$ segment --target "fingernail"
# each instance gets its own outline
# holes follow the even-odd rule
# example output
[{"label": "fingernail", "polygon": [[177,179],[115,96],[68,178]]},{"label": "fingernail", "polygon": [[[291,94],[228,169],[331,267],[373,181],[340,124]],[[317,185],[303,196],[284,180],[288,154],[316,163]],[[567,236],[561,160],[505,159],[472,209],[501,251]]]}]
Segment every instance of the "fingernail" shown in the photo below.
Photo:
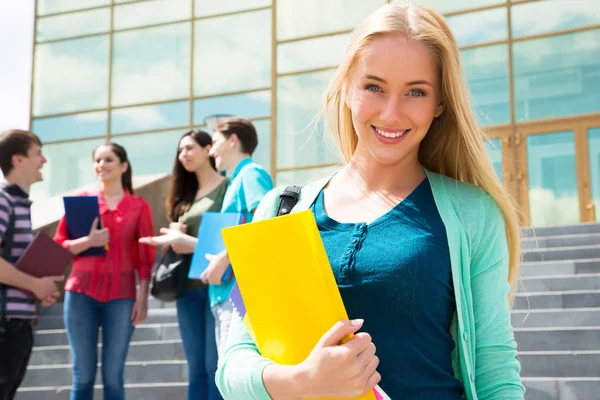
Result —
[{"label": "fingernail", "polygon": [[359,326],[363,324],[364,322],[364,320],[362,319],[355,319],[351,321],[351,325],[355,326]]}]

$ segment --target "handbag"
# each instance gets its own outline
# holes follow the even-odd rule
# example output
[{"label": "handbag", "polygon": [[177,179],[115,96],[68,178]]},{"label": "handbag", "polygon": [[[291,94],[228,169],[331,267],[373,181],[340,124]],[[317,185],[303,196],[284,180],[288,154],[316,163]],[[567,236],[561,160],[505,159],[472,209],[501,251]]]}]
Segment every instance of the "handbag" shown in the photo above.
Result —
[{"label": "handbag", "polygon": [[151,295],[158,300],[165,302],[173,302],[184,289],[190,266],[190,255],[176,254],[170,246],[167,251],[162,256],[155,264],[153,268],[154,271],[151,283]]}]

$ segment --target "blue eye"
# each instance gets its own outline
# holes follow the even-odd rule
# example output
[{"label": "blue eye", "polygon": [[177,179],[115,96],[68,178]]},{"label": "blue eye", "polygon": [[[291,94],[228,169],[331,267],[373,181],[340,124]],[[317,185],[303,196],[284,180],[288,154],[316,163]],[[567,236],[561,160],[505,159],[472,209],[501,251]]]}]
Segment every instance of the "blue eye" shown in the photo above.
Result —
[{"label": "blue eye", "polygon": [[366,90],[374,92],[381,92],[381,88],[377,85],[375,84],[367,84],[365,87]]},{"label": "blue eye", "polygon": [[418,97],[425,96],[425,92],[423,90],[419,89],[411,89],[409,92],[410,96],[414,96]]}]

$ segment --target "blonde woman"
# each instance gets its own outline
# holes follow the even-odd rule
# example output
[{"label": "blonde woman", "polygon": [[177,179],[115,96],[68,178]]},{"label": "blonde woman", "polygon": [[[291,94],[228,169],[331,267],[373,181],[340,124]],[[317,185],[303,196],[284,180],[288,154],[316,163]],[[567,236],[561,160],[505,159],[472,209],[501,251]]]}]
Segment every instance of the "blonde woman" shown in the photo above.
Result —
[{"label": "blonde woman", "polygon": [[[225,399],[266,399],[343,398],[359,396],[379,384],[392,399],[523,399],[524,393],[510,316],[510,297],[518,275],[519,238],[516,213],[496,176],[471,110],[460,67],[457,44],[445,20],[431,9],[411,5],[389,4],[376,11],[355,30],[344,59],[328,89],[323,114],[348,164],[332,177],[304,187],[295,210],[312,209],[347,311],[352,321],[340,321],[325,334],[305,361],[293,366],[278,365],[263,357],[238,318],[232,324],[226,353],[217,372],[217,383]],[[256,212],[255,220],[274,217],[278,204],[278,190],[267,195]],[[339,344],[344,335],[361,330],[346,344]]]}]

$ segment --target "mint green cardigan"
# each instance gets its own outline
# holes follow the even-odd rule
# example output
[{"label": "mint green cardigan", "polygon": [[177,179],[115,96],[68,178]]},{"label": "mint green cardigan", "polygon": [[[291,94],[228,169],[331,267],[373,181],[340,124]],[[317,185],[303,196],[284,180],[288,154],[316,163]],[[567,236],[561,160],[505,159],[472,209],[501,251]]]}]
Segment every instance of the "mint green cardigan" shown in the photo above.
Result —
[{"label": "mint green cardigan", "polygon": [[[516,358],[516,344],[510,320],[508,297],[510,287],[507,282],[508,272],[508,253],[504,217],[494,200],[478,187],[451,179],[442,175],[426,171],[437,207],[447,231],[453,281],[457,308],[451,328],[451,334],[457,345],[451,356],[455,375],[464,384],[466,400],[523,400],[525,390],[520,377],[520,364]],[[240,319],[236,315],[232,322],[227,341],[227,349],[219,363],[216,379],[216,383],[225,399],[271,400],[262,381],[262,371],[272,361],[261,356],[254,342]],[[254,221],[271,218],[276,215],[281,189],[275,189],[267,194],[256,211]],[[320,191],[329,182],[328,178],[310,184],[302,189],[298,203],[292,212],[309,209]]]}]

